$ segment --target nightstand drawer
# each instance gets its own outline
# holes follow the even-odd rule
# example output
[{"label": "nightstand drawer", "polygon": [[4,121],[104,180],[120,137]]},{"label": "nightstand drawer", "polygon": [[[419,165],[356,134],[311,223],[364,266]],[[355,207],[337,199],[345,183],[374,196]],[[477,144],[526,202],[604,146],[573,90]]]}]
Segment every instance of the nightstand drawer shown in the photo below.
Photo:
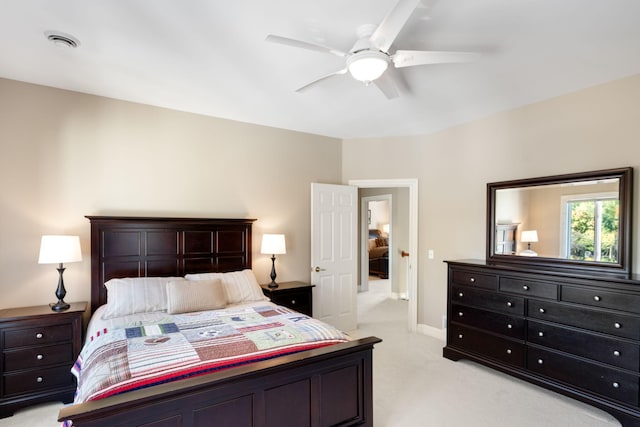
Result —
[{"label": "nightstand drawer", "polygon": [[63,366],[46,369],[32,370],[14,374],[10,374],[4,375],[4,386],[3,395],[6,397],[19,394],[35,392],[44,390],[72,386],[74,385],[74,378],[70,371],[71,365]]},{"label": "nightstand drawer", "polygon": [[314,285],[303,282],[293,281],[280,283],[277,288],[271,288],[267,285],[261,285],[264,294],[275,304],[286,307],[306,315],[312,317],[312,289]]},{"label": "nightstand drawer", "polygon": [[5,372],[51,365],[68,362],[70,367],[73,363],[73,346],[71,342],[64,344],[39,347],[27,348],[17,350],[7,351],[3,354],[4,360],[4,366]]},{"label": "nightstand drawer", "polygon": [[272,300],[276,304],[285,306],[294,310],[299,311],[308,310],[310,306],[311,302],[309,297],[309,293],[305,292],[297,292],[295,293],[291,293],[279,295],[275,296]]},{"label": "nightstand drawer", "polygon": [[18,329],[12,329],[4,331],[4,349],[24,346],[39,345],[64,341],[72,341],[73,332],[68,323],[58,325]]}]

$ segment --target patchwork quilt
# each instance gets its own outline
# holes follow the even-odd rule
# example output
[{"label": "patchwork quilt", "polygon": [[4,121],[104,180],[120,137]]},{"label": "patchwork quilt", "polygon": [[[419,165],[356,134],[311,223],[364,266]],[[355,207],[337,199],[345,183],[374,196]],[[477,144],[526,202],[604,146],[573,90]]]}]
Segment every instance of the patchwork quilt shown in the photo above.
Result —
[{"label": "patchwork quilt", "polygon": [[93,400],[178,379],[190,377],[296,352],[347,341],[346,335],[329,325],[283,307],[271,305],[259,305],[163,316],[161,320],[153,323],[130,324],[90,332],[90,336],[71,371],[78,379],[78,386],[75,403]]}]

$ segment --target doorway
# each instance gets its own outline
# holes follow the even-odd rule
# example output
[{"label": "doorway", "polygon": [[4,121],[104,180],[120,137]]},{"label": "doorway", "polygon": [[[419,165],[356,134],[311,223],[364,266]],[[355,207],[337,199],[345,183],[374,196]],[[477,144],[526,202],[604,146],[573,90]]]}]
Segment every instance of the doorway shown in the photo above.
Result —
[{"label": "doorway", "polygon": [[[417,328],[417,253],[418,231],[418,183],[417,179],[390,179],[386,180],[350,180],[348,184],[360,188],[375,189],[389,189],[400,188],[408,190],[407,213],[406,229],[408,252],[403,248],[398,248],[396,244],[395,249],[401,249],[407,256],[403,263],[406,267],[406,298],[408,298],[408,317],[407,322],[409,331],[415,332]],[[361,212],[361,226],[363,221],[368,231],[368,212]],[[360,238],[360,253],[367,249],[367,247]],[[400,253],[395,253],[390,250],[390,255],[400,259]],[[390,223],[394,223],[392,214]],[[390,263],[390,270],[394,269]],[[362,226],[359,231],[362,235]],[[368,240],[368,235],[363,236]],[[389,273],[393,276],[393,271]],[[398,265],[397,262],[392,265]]]},{"label": "doorway", "polygon": [[391,194],[367,195],[371,192],[375,193],[377,189],[359,189],[358,194],[360,201],[360,210],[359,247],[360,269],[358,291],[363,292],[369,291],[369,282],[372,278],[392,281],[394,254],[390,249],[393,245],[392,235],[393,223],[393,199]]}]

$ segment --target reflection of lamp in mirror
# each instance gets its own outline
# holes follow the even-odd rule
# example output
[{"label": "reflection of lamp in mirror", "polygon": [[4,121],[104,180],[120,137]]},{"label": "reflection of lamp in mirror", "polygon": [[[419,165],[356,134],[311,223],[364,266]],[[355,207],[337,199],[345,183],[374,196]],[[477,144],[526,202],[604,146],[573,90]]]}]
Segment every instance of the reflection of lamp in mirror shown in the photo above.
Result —
[{"label": "reflection of lamp in mirror", "polygon": [[521,234],[521,242],[527,243],[527,249],[519,253],[519,255],[526,256],[537,256],[537,253],[531,249],[531,242],[538,242],[537,230],[523,230]]}]

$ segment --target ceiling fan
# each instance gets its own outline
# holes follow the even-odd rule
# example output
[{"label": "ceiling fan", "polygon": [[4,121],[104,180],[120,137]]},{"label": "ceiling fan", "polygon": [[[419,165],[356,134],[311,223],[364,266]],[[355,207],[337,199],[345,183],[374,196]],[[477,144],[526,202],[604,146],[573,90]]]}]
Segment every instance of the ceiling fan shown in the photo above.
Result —
[{"label": "ceiling fan", "polygon": [[384,94],[389,99],[396,98],[399,94],[397,86],[391,74],[386,72],[390,63],[396,68],[430,64],[467,62],[475,60],[480,54],[469,52],[424,51],[408,50],[397,50],[393,53],[388,52],[391,46],[413,12],[421,0],[400,0],[378,26],[368,24],[360,26],[357,31],[358,40],[348,52],[312,43],[275,35],[267,35],[267,41],[344,57],[346,62],[343,68],[319,78],[297,89],[296,92],[301,92],[326,79],[349,72],[354,78],[363,82],[367,85],[374,83]]}]

